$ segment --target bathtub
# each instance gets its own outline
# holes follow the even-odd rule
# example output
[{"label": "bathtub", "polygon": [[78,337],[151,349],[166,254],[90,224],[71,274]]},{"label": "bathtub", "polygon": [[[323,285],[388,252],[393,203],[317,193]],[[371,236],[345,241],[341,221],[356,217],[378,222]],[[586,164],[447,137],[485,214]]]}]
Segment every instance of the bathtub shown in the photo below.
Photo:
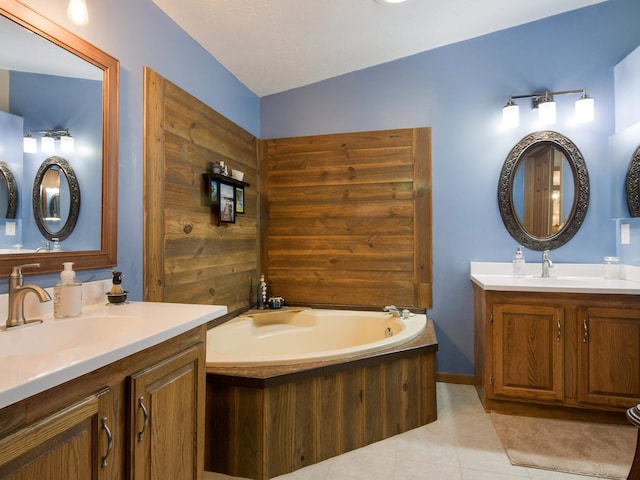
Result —
[{"label": "bathtub", "polygon": [[409,341],[422,333],[427,323],[426,314],[410,314],[408,318],[397,318],[386,312],[312,309],[285,309],[246,314],[238,317],[208,331],[207,336],[206,360],[207,366],[283,365],[326,360],[378,351]]},{"label": "bathtub", "polygon": [[207,338],[205,434],[205,470],[255,480],[267,480],[435,421],[437,417],[435,369],[438,345],[433,322],[424,315],[413,315],[405,320],[380,312],[313,309],[269,310],[239,317],[208,331]]}]

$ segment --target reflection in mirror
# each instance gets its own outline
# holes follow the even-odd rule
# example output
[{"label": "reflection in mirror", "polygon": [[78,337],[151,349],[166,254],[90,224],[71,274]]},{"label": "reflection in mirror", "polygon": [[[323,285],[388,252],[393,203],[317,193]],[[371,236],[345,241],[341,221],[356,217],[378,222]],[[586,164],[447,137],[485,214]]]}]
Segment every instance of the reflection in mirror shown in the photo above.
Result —
[{"label": "reflection in mirror", "polygon": [[498,200],[501,216],[508,231],[519,243],[534,250],[541,250],[557,248],[572,238],[582,225],[588,207],[589,197],[589,178],[585,162],[579,150],[569,139],[555,132],[545,131],[529,134],[514,146],[504,163],[498,184]]},{"label": "reflection in mirror", "polygon": [[631,159],[627,173],[625,182],[627,203],[631,218],[632,217],[640,217],[640,145],[635,151]]},{"label": "reflection in mirror", "polygon": [[548,238],[554,235],[564,226],[573,206],[574,192],[575,183],[570,165],[563,152],[552,143],[541,142],[532,146],[522,154],[517,167],[513,184],[513,192],[514,208],[523,227],[535,237]]},{"label": "reflection in mirror", "polygon": [[[40,273],[57,272],[62,261],[74,261],[76,269],[104,268],[117,264],[117,149],[119,64],[117,60],[80,38],[38,14],[17,0],[3,0],[0,9],[0,40],[11,47],[0,52],[0,68],[6,69],[12,75],[20,75],[22,80],[9,84],[21,88],[27,85],[22,79],[31,75],[38,81],[49,77],[53,79],[83,81],[88,78],[76,69],[98,73],[98,100],[88,108],[82,101],[71,112],[63,113],[63,109],[75,96],[61,94],[56,86],[33,89],[40,96],[35,105],[48,101],[58,101],[58,110],[52,110],[63,118],[49,117],[49,121],[64,123],[64,128],[70,128],[69,118],[76,122],[73,130],[76,141],[76,154],[97,156],[98,164],[74,160],[79,178],[86,179],[99,178],[97,188],[89,188],[90,194],[82,201],[87,209],[86,220],[98,219],[99,225],[89,228],[94,232],[99,229],[99,240],[87,248],[81,247],[82,252],[53,252],[46,255],[30,253],[0,255],[0,275],[8,275],[14,264],[36,262],[41,264]],[[47,239],[51,232],[57,232],[55,238],[70,234],[75,224],[72,192],[68,197],[71,202],[67,207],[64,203],[64,185],[73,191],[72,181],[65,169],[59,171],[60,190],[58,199],[53,193],[46,197],[47,205],[38,204],[38,210],[44,214],[34,214],[41,232]],[[81,143],[86,136],[76,136],[77,127],[87,127],[86,115],[95,115],[99,124],[97,139],[82,149]],[[35,125],[34,118],[44,117],[35,107],[27,106],[28,113],[18,112],[25,120],[25,128],[38,130],[56,128],[62,125],[50,124]],[[42,155],[32,167],[24,166],[24,184],[31,185],[36,168],[42,161]],[[18,41],[12,35],[17,30],[23,32],[23,39]],[[73,240],[80,233],[83,220],[74,233]],[[7,75],[0,75],[0,88],[9,89],[8,85],[2,86],[1,81]],[[49,53],[40,53],[44,47]],[[33,59],[40,61],[34,67]],[[35,246],[41,242],[33,240]]]},{"label": "reflection in mirror", "polygon": [[43,236],[49,240],[57,239],[61,241],[67,238],[73,231],[76,225],[80,208],[80,189],[75,172],[65,159],[55,156],[49,158],[40,166],[34,181],[32,199],[34,218],[39,229]]},{"label": "reflection in mirror", "polygon": [[0,161],[0,218],[15,219],[16,215],[18,200],[18,190],[16,181],[8,165],[4,162]]}]

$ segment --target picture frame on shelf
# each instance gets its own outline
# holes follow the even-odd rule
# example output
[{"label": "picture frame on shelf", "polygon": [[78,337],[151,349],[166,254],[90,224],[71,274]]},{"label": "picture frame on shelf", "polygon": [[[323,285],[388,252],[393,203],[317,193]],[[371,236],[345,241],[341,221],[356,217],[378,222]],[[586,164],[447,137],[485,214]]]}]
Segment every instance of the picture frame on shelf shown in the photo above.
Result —
[{"label": "picture frame on shelf", "polygon": [[243,214],[245,213],[244,204],[244,187],[240,187],[236,186],[235,189],[235,195],[236,213],[239,214]]},{"label": "picture frame on shelf", "polygon": [[210,205],[220,205],[219,186],[219,181],[209,176],[207,187],[208,187],[207,192],[207,198]]},{"label": "picture frame on shelf", "polygon": [[219,180],[219,216],[220,222],[227,223],[235,223],[236,217],[236,190],[235,186]]}]

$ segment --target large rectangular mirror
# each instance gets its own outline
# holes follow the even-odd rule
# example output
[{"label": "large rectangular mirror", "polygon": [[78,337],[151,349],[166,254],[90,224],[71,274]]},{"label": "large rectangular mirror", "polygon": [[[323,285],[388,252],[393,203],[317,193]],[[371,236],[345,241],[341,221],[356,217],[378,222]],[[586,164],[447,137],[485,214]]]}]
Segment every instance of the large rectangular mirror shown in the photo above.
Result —
[{"label": "large rectangular mirror", "polygon": [[[59,88],[78,92],[78,86],[86,86],[87,96],[75,102],[77,110],[67,114],[62,118],[74,118],[77,133],[81,128],[87,131],[74,138],[77,150],[81,151],[85,161],[76,160],[79,188],[82,200],[77,204],[82,220],[62,244],[62,251],[53,251],[52,235],[45,237],[34,226],[34,218],[17,218],[10,226],[2,225],[2,234],[10,234],[16,223],[20,226],[20,234],[25,236],[16,242],[24,246],[22,251],[0,248],[0,275],[9,275],[12,266],[26,263],[39,262],[41,266],[37,273],[58,272],[63,261],[74,261],[76,269],[105,268],[117,264],[117,191],[118,99],[119,61],[15,0],[0,0],[0,35],[3,44],[12,46],[0,53],[0,87],[3,82],[10,87],[10,77],[14,77],[14,85],[21,88],[29,82],[37,84],[38,95],[23,92],[22,97],[38,97],[33,105],[20,107],[21,112],[33,112],[49,98],[64,97]],[[35,155],[23,153],[24,168],[18,167],[14,175],[25,175],[19,181],[18,202],[24,206],[17,211],[33,215],[31,205],[39,186],[34,184],[38,167],[57,153]],[[25,113],[24,132],[17,141],[22,149],[22,135],[28,134],[34,114]],[[35,249],[46,241],[50,241],[50,250]],[[52,124],[44,129],[70,128],[69,126]],[[42,87],[44,80],[54,81],[55,87]]]}]

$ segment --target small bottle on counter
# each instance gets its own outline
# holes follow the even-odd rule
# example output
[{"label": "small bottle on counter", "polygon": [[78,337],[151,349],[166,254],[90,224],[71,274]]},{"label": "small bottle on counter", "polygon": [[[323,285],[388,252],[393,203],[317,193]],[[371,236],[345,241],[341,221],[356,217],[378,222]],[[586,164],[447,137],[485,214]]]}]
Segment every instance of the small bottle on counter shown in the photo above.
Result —
[{"label": "small bottle on counter", "polygon": [[516,278],[521,278],[525,276],[525,259],[523,251],[521,246],[518,247],[513,257],[513,276]]},{"label": "small bottle on counter", "polygon": [[82,314],[82,284],[76,281],[76,274],[73,268],[73,262],[63,262],[63,270],[60,275],[60,282],[54,286],[54,318],[60,318],[76,317]]},{"label": "small bottle on counter", "polygon": [[257,309],[261,310],[266,308],[267,298],[267,285],[265,281],[265,277],[264,274],[261,274],[257,289]]}]

